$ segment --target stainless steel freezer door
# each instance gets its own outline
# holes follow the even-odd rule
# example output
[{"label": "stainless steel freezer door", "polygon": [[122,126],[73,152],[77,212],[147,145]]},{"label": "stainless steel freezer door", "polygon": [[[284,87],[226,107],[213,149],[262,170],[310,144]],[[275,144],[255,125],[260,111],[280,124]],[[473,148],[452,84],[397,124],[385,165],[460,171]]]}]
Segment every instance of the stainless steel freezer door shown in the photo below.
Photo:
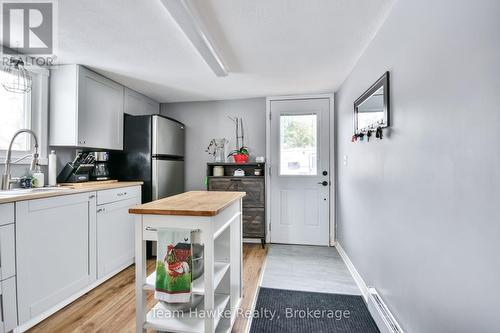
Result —
[{"label": "stainless steel freezer door", "polygon": [[169,196],[185,192],[184,191],[184,161],[157,159],[152,159],[152,188],[153,192],[152,199],[157,200]]},{"label": "stainless steel freezer door", "polygon": [[158,116],[152,116],[152,133],[153,137],[152,148],[152,155],[158,155],[184,156],[185,134],[185,130],[184,126],[174,121]]}]

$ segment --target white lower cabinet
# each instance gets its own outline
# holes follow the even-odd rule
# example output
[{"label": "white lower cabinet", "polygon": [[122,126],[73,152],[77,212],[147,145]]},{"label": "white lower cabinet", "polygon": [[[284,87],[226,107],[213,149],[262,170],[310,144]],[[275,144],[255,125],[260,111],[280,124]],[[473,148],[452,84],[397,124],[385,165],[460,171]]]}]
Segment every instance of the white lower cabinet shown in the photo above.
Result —
[{"label": "white lower cabinet", "polygon": [[128,213],[128,209],[133,206],[141,203],[140,191],[138,191],[138,197],[101,205],[97,206],[97,268],[98,280],[111,273],[128,266],[134,262],[134,216]]},{"label": "white lower cabinet", "polygon": [[1,299],[0,306],[1,313],[0,332],[9,332],[13,330],[17,327],[17,316],[16,283],[16,277],[12,277],[5,280],[1,281],[0,286],[0,295]]},{"label": "white lower cabinet", "polygon": [[0,226],[0,280],[2,280],[15,276],[16,269],[15,268],[15,229],[14,224],[8,224],[6,225]]},{"label": "white lower cabinet", "polygon": [[17,310],[16,287],[15,245],[15,216],[14,203],[0,204],[0,333],[9,332],[17,327]]},{"label": "white lower cabinet", "polygon": [[[8,332],[19,326],[22,332],[60,309],[68,303],[134,262],[134,225],[133,216],[127,213],[129,208],[141,202],[140,185],[118,189],[90,192],[17,202],[16,204],[0,205],[0,310],[1,316],[0,333]],[[102,204],[97,206],[98,198]]]},{"label": "white lower cabinet", "polygon": [[94,192],[68,195],[51,198],[16,202],[16,239],[18,314],[20,324],[41,315],[55,306],[69,298],[96,280],[96,196]]}]

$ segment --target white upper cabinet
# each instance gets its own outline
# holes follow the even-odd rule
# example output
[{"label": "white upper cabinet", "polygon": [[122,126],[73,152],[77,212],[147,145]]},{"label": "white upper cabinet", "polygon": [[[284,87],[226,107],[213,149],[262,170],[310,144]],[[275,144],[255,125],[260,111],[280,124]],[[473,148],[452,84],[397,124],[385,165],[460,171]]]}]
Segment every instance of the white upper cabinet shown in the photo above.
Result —
[{"label": "white upper cabinet", "polygon": [[96,73],[80,65],[64,65],[51,68],[50,121],[50,133],[49,144],[55,146],[69,146],[118,150],[123,150],[123,122],[124,100],[124,87],[119,84]]},{"label": "white upper cabinet", "polygon": [[128,88],[125,88],[124,107],[124,112],[128,114],[135,115],[144,115],[159,114],[159,103],[146,96]]}]

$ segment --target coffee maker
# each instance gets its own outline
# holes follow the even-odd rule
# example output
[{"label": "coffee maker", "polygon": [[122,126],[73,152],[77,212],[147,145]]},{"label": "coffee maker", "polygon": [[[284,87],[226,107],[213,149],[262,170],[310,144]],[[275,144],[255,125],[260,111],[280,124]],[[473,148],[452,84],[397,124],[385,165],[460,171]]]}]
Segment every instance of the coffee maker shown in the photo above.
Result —
[{"label": "coffee maker", "polygon": [[107,152],[92,152],[93,156],[94,154],[95,160],[94,167],[91,172],[90,175],[91,180],[100,181],[105,180],[109,180],[110,178],[109,165],[108,166],[109,158],[109,153]]}]

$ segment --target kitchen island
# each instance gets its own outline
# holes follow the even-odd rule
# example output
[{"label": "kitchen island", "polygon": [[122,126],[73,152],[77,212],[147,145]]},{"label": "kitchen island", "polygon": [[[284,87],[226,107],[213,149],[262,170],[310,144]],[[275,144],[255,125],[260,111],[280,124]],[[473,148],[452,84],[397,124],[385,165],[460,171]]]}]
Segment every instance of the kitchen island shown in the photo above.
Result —
[{"label": "kitchen island", "polygon": [[[193,191],[162,199],[131,208],[129,212],[137,215],[135,219],[136,257],[136,331],[142,333],[148,329],[161,331],[176,332],[230,332],[236,316],[242,294],[242,198],[246,196],[244,192],[215,192]],[[155,285],[155,273],[146,277],[146,241],[157,240],[157,228],[176,228],[200,231],[200,240],[204,247],[204,274],[192,284],[192,294],[203,295],[203,300],[196,308],[181,315],[168,311],[160,301],[148,312],[146,306],[146,297],[148,292],[153,292]]]}]

